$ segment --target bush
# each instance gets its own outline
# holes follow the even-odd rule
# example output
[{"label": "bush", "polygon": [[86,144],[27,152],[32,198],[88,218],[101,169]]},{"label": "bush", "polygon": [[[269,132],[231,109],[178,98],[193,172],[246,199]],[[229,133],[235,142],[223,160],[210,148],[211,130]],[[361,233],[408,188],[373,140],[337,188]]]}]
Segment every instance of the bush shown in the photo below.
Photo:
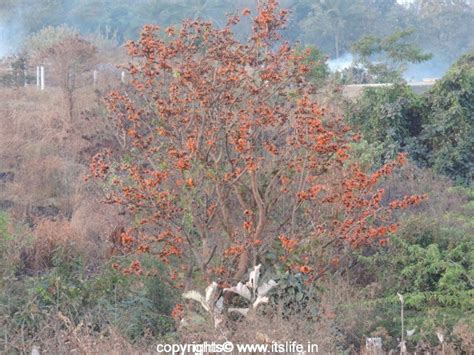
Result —
[{"label": "bush", "polygon": [[[385,343],[391,347],[397,346],[396,338],[401,335],[400,320],[400,304],[396,293],[404,294],[405,302],[405,329],[416,329],[415,334],[408,339],[408,345],[413,349],[424,344],[432,347],[438,344],[436,332],[441,330],[449,343],[459,351],[463,342],[469,341],[462,333],[462,324],[471,324],[474,320],[471,303],[474,295],[472,289],[474,270],[474,243],[472,239],[474,228],[472,221],[474,214],[472,188],[450,187],[449,183],[431,179],[428,174],[415,169],[405,172],[406,183],[399,186],[385,186],[395,194],[399,190],[414,192],[428,191],[431,199],[429,208],[419,208],[409,216],[405,216],[397,234],[387,248],[376,250],[366,250],[359,254],[353,274],[357,287],[363,286],[374,291],[369,300],[376,320],[371,326],[365,325],[367,335],[379,328],[384,329],[387,334]],[[457,332],[453,332],[457,324],[460,327]]]},{"label": "bush", "polygon": [[63,332],[86,327],[88,336],[109,336],[112,329],[130,343],[139,339],[143,342],[161,336],[174,330],[174,321],[170,316],[175,292],[160,280],[161,264],[154,258],[144,255],[140,259],[141,263],[156,272],[148,276],[130,277],[111,268],[112,259],[108,262],[92,252],[95,248],[87,241],[81,239],[67,221],[42,221],[32,233],[25,227],[17,226],[4,214],[0,214],[0,259],[1,263],[0,300],[0,349],[8,353],[12,351],[29,352],[33,344],[40,345],[44,349],[56,352],[54,339]]},{"label": "bush", "polygon": [[405,84],[396,84],[387,88],[367,88],[361,97],[347,107],[346,116],[350,122],[358,128],[369,143],[383,149],[382,162],[401,151],[408,152],[419,166],[432,167],[435,172],[451,177],[454,181],[471,184],[474,173],[474,164],[472,160],[474,153],[474,53],[464,55],[433,88],[424,96],[418,96]]},{"label": "bush", "polygon": [[355,102],[349,105],[346,115],[350,123],[360,130],[363,136],[368,142],[381,148],[383,152],[380,163],[395,156],[401,151],[408,152],[412,156],[418,157],[418,148],[416,144],[416,138],[420,135],[423,123],[424,104],[420,97],[415,94],[410,87],[404,84],[396,84],[387,88],[367,88],[359,99]]},{"label": "bush", "polygon": [[433,88],[426,97],[426,103],[425,120],[421,137],[421,142],[427,153],[426,159],[435,171],[447,175],[460,182],[468,183],[472,182],[474,175],[474,163],[472,158],[474,154],[474,50],[459,59],[448,72]]},{"label": "bush", "polygon": [[[60,331],[65,329],[65,325],[57,321],[64,317],[73,328],[85,326],[97,337],[112,328],[131,342],[137,341],[144,342],[173,331],[174,322],[170,315],[173,296],[157,277],[142,277],[130,278],[112,269],[108,264],[91,273],[79,257],[65,262],[59,253],[54,255],[54,266],[37,276],[24,276],[12,279],[0,289],[1,318],[0,323],[4,333],[1,339],[8,339],[4,347],[7,351],[17,347],[23,342],[27,350],[34,342],[47,349],[51,346],[51,338],[57,336]],[[23,332],[23,340],[18,336]]]}]

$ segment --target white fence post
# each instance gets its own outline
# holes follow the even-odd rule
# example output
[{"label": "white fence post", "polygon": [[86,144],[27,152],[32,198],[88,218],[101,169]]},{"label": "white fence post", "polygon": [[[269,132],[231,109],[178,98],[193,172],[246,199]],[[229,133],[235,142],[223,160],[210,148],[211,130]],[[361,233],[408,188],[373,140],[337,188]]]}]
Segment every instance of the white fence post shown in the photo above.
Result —
[{"label": "white fence post", "polygon": [[121,73],[121,82],[124,83],[125,83],[125,73],[123,70]]},{"label": "white fence post", "polygon": [[45,79],[44,70],[44,66],[41,66],[40,70],[41,72],[41,90],[43,91],[45,87]]},{"label": "white fence post", "polygon": [[382,339],[379,337],[373,337],[371,338],[366,338],[366,354],[371,355],[381,355],[383,354],[382,343]]},{"label": "white fence post", "polygon": [[98,74],[97,70],[94,70],[93,73],[93,84],[94,86],[97,85],[98,79]]}]

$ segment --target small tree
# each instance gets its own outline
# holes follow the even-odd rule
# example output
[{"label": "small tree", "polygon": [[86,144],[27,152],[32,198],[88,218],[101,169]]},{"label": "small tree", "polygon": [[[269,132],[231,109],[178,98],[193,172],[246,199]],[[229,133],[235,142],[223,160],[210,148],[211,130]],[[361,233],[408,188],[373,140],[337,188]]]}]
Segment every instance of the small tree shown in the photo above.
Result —
[{"label": "small tree", "polygon": [[[365,79],[374,82],[398,82],[402,80],[402,75],[405,70],[408,63],[420,63],[431,59],[432,55],[425,53],[419,48],[406,40],[413,32],[413,30],[396,31],[388,36],[381,38],[373,36],[367,36],[354,43],[352,47],[352,51],[355,55],[356,59],[349,71],[356,72],[358,68],[362,68],[365,75]],[[374,58],[380,59],[380,62],[375,62]],[[358,78],[353,78],[355,82]]]},{"label": "small tree", "polygon": [[425,158],[429,166],[432,166],[435,171],[449,176],[455,180],[470,185],[474,178],[474,166],[472,157],[474,153],[474,122],[473,118],[474,106],[474,50],[463,56],[454,64],[443,78],[439,80],[426,96],[425,124],[420,139],[423,146],[428,153]]},{"label": "small tree", "polygon": [[[125,153],[105,152],[96,156],[91,165],[94,176],[108,178],[108,202],[124,205],[135,219],[132,227],[122,235],[122,245],[132,251],[155,253],[170,266],[170,276],[180,284],[190,286],[195,277],[208,278],[219,273],[222,282],[240,281],[250,266],[264,260],[300,270],[314,280],[329,269],[323,258],[329,245],[333,245],[333,256],[343,256],[346,249],[374,242],[384,243],[397,226],[390,219],[390,210],[418,202],[418,195],[382,204],[384,191],[376,188],[377,183],[403,161],[402,157],[371,174],[364,173],[356,164],[348,164],[349,144],[357,138],[341,118],[329,113],[311,98],[315,88],[306,79],[309,68],[305,56],[281,41],[278,31],[285,23],[288,12],[278,9],[276,0],[259,2],[257,15],[253,21],[253,32],[248,42],[238,42],[231,27],[239,21],[239,16],[231,16],[227,27],[217,29],[207,22],[185,21],[179,29],[167,28],[165,40],[158,26],[146,25],[138,42],[129,42],[131,88],[127,93],[113,92],[107,100],[112,117],[126,138]],[[136,262],[125,271],[140,271],[140,265]],[[243,15],[248,16],[251,11],[244,9]]]},{"label": "small tree", "polygon": [[64,26],[59,27],[48,27],[33,35],[27,42],[27,51],[34,62],[48,64],[53,77],[56,80],[64,94],[67,104],[69,119],[73,121],[74,101],[74,93],[78,85],[77,78],[85,72],[90,71],[96,62],[96,56],[97,52],[96,47],[89,42],[79,36],[74,30]]}]

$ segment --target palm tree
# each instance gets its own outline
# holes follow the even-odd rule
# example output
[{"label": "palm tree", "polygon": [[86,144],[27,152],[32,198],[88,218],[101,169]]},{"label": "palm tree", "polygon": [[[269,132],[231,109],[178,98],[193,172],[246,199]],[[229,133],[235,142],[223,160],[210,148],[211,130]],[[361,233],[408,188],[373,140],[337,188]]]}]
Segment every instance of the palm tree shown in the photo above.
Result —
[{"label": "palm tree", "polygon": [[348,42],[357,38],[358,32],[364,32],[363,27],[367,20],[367,13],[371,13],[365,5],[363,0],[323,0],[311,1],[309,0],[305,2],[311,7],[311,13],[302,21],[302,26],[307,33],[306,38],[314,41],[316,37],[320,39],[327,37],[326,42],[333,42],[332,48],[335,53],[336,57],[340,56]]}]

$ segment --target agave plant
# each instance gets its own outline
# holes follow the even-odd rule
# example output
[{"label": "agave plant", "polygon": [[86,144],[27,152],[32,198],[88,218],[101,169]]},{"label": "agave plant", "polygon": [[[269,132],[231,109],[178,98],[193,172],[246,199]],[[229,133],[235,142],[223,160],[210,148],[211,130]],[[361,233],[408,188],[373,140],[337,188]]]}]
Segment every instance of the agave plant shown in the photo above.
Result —
[{"label": "agave plant", "polygon": [[249,277],[249,281],[244,284],[240,281],[236,286],[229,288],[225,288],[223,292],[232,292],[237,294],[244,298],[250,302],[250,307],[246,308],[229,308],[228,311],[233,312],[239,313],[245,316],[247,316],[250,311],[256,310],[259,305],[264,303],[268,303],[269,300],[267,296],[268,292],[278,284],[273,280],[269,280],[268,282],[264,282],[259,286],[258,282],[259,282],[261,264],[259,264],[251,271]]},{"label": "agave plant", "polygon": [[[258,305],[269,302],[267,295],[270,290],[278,284],[274,280],[270,280],[259,285],[260,269],[262,265],[256,265],[249,275],[249,280],[245,283],[239,282],[236,286],[224,289],[223,291],[236,293],[250,302],[250,307],[246,308],[229,308],[227,312],[235,312],[247,316],[250,311],[257,309]],[[185,292],[181,297],[198,302],[202,307],[210,316],[216,329],[222,324],[223,320],[224,298],[219,294],[217,282],[213,282],[207,287],[204,295],[195,290]],[[187,322],[184,318],[182,322],[184,326]]]},{"label": "agave plant", "polygon": [[219,327],[223,320],[222,314],[223,308],[223,297],[218,297],[218,286],[216,282],[213,282],[206,288],[205,295],[203,295],[197,291],[193,290],[186,292],[181,296],[184,298],[193,300],[199,303],[206,312],[210,314],[212,320],[215,328]]}]

